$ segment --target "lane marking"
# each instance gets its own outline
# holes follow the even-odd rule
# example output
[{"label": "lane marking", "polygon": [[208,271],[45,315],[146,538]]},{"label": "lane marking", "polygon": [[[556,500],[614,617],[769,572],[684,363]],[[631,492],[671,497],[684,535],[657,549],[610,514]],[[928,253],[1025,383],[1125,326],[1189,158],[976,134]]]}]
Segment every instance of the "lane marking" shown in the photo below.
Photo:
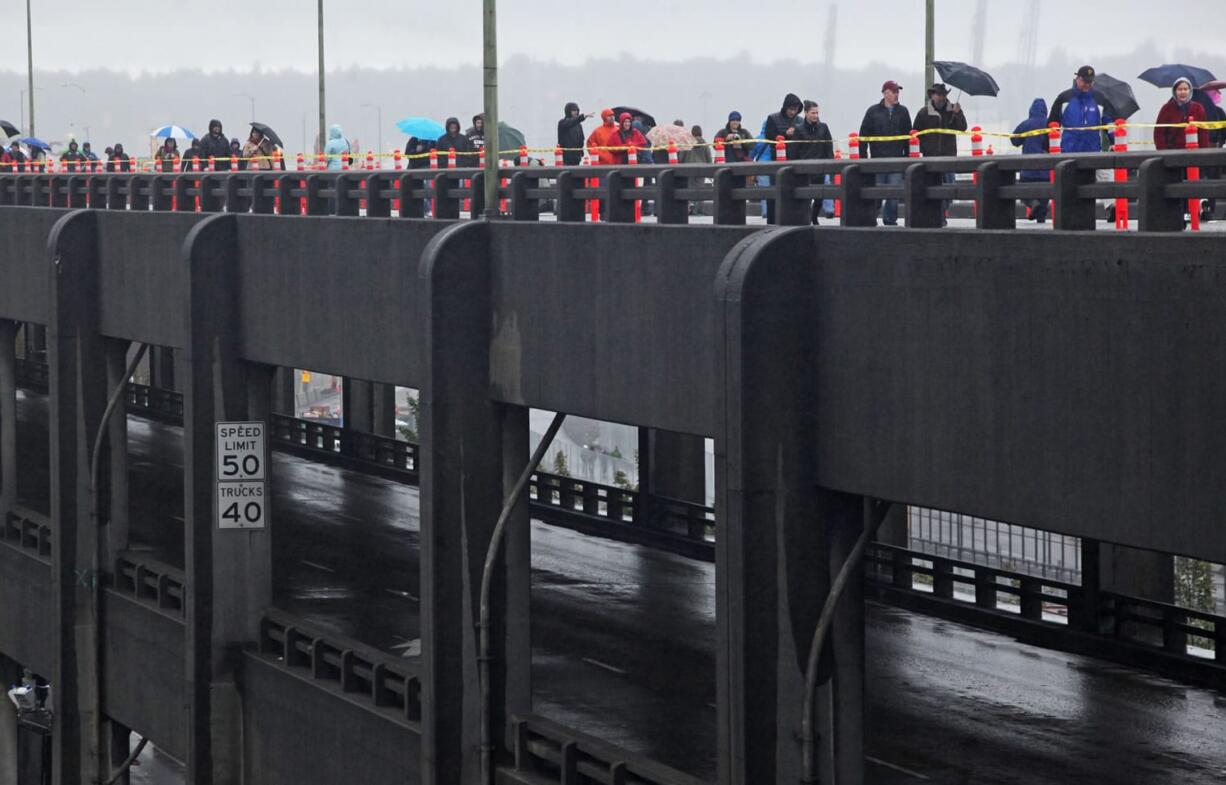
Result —
[{"label": "lane marking", "polygon": [[301,564],[312,567],[330,573],[336,573],[335,569],[326,566],[315,562],[304,560],[300,560]]},{"label": "lane marking", "polygon": [[171,518],[181,523],[185,522],[185,521],[184,517],[176,515],[172,515]]},{"label": "lane marking", "polygon": [[362,524],[366,523],[366,520],[347,514],[338,512],[333,514],[335,517],[344,519],[355,523]]},{"label": "lane marking", "polygon": [[931,779],[922,774],[871,756],[865,756],[865,760],[872,763],[891,769],[910,776],[920,780],[927,781]]},{"label": "lane marking", "polygon": [[385,588],[385,592],[394,596],[406,598],[412,601],[418,601],[418,597],[409,592],[401,590],[389,588]]},{"label": "lane marking", "polygon": [[627,675],[627,671],[609,664],[591,658],[583,657],[583,661],[600,668],[621,675]]}]

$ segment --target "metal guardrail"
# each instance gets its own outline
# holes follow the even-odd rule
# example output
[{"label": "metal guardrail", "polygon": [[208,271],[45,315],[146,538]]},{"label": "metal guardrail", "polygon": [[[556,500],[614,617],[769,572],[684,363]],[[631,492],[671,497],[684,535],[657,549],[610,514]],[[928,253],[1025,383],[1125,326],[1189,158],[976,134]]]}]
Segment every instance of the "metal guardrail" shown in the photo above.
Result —
[{"label": "metal guardrail", "polygon": [[110,589],[129,596],[140,602],[180,618],[185,614],[185,579],[182,571],[142,554],[126,552],[116,558]]},{"label": "metal guardrail", "polygon": [[[775,203],[778,224],[809,224],[811,199],[840,199],[843,226],[874,225],[878,201],[897,198],[907,205],[907,226],[926,228],[941,226],[946,199],[975,201],[977,225],[984,228],[1012,228],[1019,200],[1055,201],[1055,229],[1093,229],[1095,200],[1126,199],[1136,203],[1141,230],[1178,231],[1189,199],[1226,198],[1226,180],[1184,180],[1188,167],[1210,169],[1226,166],[1226,150],[847,160],[711,165],[588,167],[523,167],[507,170],[498,187],[512,220],[537,220],[543,202],[551,202],[560,221],[585,221],[588,200],[600,200],[602,220],[618,223],[635,221],[635,202],[654,200],[659,223],[687,224],[692,203],[711,203],[716,224],[745,224],[747,203],[764,200]],[[388,217],[397,203],[400,217],[421,218],[429,200],[436,218],[457,219],[466,203],[471,216],[483,211],[483,171],[476,169],[418,170],[403,171],[295,172],[0,174],[0,205],[71,207],[138,210],[223,212]],[[1119,170],[1136,176],[1118,181],[1096,181],[1098,170]],[[1050,179],[1018,181],[1022,171],[1050,173]],[[877,175],[903,175],[902,183],[877,185]],[[972,177],[948,184],[941,179],[945,173]],[[753,177],[771,176],[771,185],[758,185]]]},{"label": "metal guardrail", "polygon": [[422,708],[421,682],[416,668],[407,662],[352,640],[325,632],[295,617],[276,610],[268,610],[261,621],[258,648],[260,654],[273,658],[285,669],[309,675],[313,680],[329,684],[344,694],[364,698],[371,708],[382,713],[390,713],[410,723],[420,723]]},{"label": "metal guardrail", "polygon": [[704,785],[702,780],[534,714],[517,715],[512,719],[514,751],[513,772],[528,775],[532,782],[556,782],[562,785]]},{"label": "metal guardrail", "polygon": [[3,526],[0,530],[0,542],[12,546],[49,564],[52,558],[52,528],[48,517],[19,505],[15,505],[4,514]]},{"label": "metal guardrail", "polygon": [[[962,602],[984,611],[1012,613],[1027,621],[1071,628],[1082,632],[1155,649],[1187,662],[1212,667],[1226,666],[1226,617],[1163,603],[1106,592],[1091,593],[1076,585],[875,542],[865,554],[866,580],[904,592],[929,595],[937,599]],[[1191,648],[1212,652],[1212,658],[1191,653]]]}]

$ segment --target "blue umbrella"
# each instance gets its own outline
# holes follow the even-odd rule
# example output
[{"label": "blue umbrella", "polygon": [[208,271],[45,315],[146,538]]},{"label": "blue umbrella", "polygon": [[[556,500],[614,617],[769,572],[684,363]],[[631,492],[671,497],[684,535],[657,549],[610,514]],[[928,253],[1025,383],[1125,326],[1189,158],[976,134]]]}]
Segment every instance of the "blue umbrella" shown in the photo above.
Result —
[{"label": "blue umbrella", "polygon": [[1182,64],[1165,64],[1160,66],[1152,67],[1140,74],[1139,78],[1161,88],[1170,88],[1179,77],[1186,77],[1194,87],[1211,81],[1216,78],[1213,73],[1203,68]]},{"label": "blue umbrella", "polygon": [[420,117],[412,117],[399,121],[396,125],[401,132],[418,139],[436,140],[447,131],[442,125],[428,118]]},{"label": "blue umbrella", "polygon": [[27,145],[29,147],[41,149],[49,152],[51,149],[50,145],[34,137],[22,137],[15,140],[19,143]]},{"label": "blue umbrella", "polygon": [[171,138],[189,140],[196,139],[196,136],[188,129],[175,125],[165,125],[151,132],[150,136],[154,138]]}]

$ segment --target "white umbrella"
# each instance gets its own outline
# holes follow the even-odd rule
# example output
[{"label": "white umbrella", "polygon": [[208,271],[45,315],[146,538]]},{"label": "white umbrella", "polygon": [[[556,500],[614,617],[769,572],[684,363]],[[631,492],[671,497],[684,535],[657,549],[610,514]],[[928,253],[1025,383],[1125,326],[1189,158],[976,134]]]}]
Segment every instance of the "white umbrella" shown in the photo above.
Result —
[{"label": "white umbrella", "polygon": [[187,140],[196,138],[194,134],[185,128],[175,125],[167,125],[151,131],[150,136],[156,138],[171,138]]}]

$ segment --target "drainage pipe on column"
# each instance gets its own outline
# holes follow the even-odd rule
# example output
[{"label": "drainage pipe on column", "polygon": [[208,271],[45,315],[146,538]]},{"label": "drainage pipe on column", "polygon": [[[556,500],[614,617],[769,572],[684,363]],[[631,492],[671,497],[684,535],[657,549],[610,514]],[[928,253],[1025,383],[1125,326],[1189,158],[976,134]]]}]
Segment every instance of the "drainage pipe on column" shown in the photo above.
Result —
[{"label": "drainage pipe on column", "polygon": [[566,417],[565,413],[556,413],[552,421],[505,501],[491,537],[484,564],[480,594],[479,647],[478,660],[481,698],[480,709],[480,760],[482,785],[493,785],[493,750],[491,720],[491,635],[491,592],[493,575],[502,553],[501,545],[509,516],[522,495],[532,474],[540,463]]},{"label": "drainage pipe on column", "polygon": [[818,684],[818,663],[839,601],[855,570],[860,563],[867,546],[891,508],[892,502],[877,501],[871,513],[865,516],[863,531],[839,571],[837,576],[831,585],[821,612],[808,654],[802,722],[802,774],[800,782],[804,785],[816,785],[819,781],[817,774],[817,756],[816,751],[817,735],[815,727],[815,703]]}]

